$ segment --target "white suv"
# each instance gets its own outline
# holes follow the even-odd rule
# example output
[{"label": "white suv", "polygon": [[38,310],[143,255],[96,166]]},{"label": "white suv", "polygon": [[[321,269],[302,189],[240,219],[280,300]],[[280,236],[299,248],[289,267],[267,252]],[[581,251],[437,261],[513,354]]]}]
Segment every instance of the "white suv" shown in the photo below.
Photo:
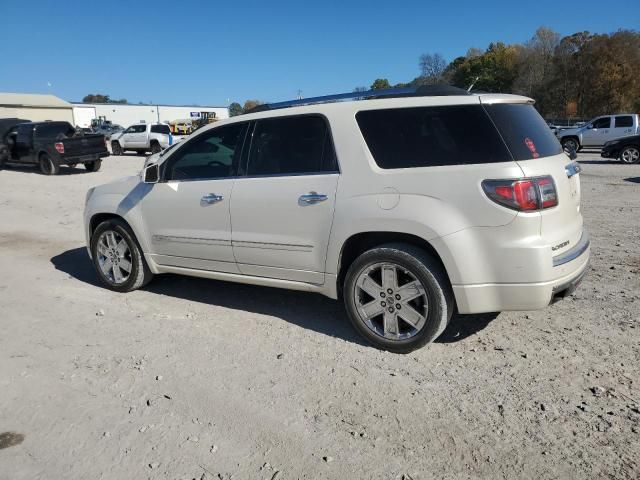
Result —
[{"label": "white suv", "polygon": [[144,286],[154,275],[166,272],[321,293],[335,299],[342,297],[354,327],[377,347],[405,353],[434,340],[444,330],[453,312],[470,313],[540,309],[573,291],[587,270],[590,243],[580,213],[579,165],[569,158],[527,97],[494,94],[472,95],[461,89],[441,89],[408,91],[356,93],[361,100],[329,102],[347,95],[277,104],[206,127],[165,153],[136,176],[91,189],[86,196],[85,223],[88,248],[101,281],[112,290],[127,292]]},{"label": "white suv", "polygon": [[130,150],[143,154],[149,151],[153,153],[158,153],[172,145],[174,140],[169,125],[162,123],[150,124],[142,123],[129,126],[126,130],[114,134],[110,137],[112,153],[117,156],[123,155],[125,151]]}]

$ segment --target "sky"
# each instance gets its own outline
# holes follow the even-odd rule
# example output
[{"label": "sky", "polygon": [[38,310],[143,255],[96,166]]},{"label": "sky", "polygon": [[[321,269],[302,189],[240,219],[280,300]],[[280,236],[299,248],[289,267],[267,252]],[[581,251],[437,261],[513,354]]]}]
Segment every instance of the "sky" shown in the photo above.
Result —
[{"label": "sky", "polygon": [[60,1],[0,0],[0,92],[51,93],[69,101],[79,101],[88,93],[109,94],[113,99],[125,98],[130,102],[220,106],[253,98],[265,101],[280,101],[295,98],[300,89],[304,97],[352,91],[357,86],[368,86],[377,78],[388,78],[392,84],[411,80],[418,75],[418,58],[423,53],[441,53],[448,61],[465,54],[469,47],[485,48],[492,42],[523,43],[542,25],[565,35],[586,30],[598,34],[640,28],[640,0],[619,0],[613,5],[594,0],[517,2],[513,1],[389,1],[280,1],[156,0]]}]

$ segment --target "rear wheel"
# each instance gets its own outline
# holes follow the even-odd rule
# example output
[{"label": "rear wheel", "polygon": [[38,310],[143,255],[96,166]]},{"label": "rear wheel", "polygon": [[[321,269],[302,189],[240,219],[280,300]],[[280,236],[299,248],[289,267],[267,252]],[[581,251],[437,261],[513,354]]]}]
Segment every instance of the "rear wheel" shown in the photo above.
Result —
[{"label": "rear wheel", "polygon": [[162,151],[162,149],[159,143],[155,142],[154,141],[151,145],[151,151],[153,155]]},{"label": "rear wheel", "polygon": [[118,141],[113,141],[111,147],[112,145],[112,154],[116,156],[119,156],[123,155],[123,151],[121,146]]},{"label": "rear wheel", "polygon": [[149,282],[154,277],[147,265],[142,252],[134,235],[126,223],[117,219],[110,219],[99,224],[92,235],[90,245],[94,265],[101,281],[110,289],[120,292],[128,292],[140,288]]},{"label": "rear wheel", "polygon": [[5,145],[0,145],[0,169],[5,168],[6,162],[8,161],[9,157],[9,150],[7,146]]},{"label": "rear wheel", "polygon": [[628,146],[623,149],[620,155],[620,160],[625,163],[634,164],[640,162],[640,148],[633,146]]},{"label": "rear wheel", "polygon": [[57,175],[59,172],[59,165],[55,162],[53,160],[48,154],[44,153],[39,156],[39,165],[41,172],[45,175]]},{"label": "rear wheel", "polygon": [[99,159],[92,162],[88,162],[84,163],[84,166],[88,172],[96,172],[100,170],[101,166],[101,159]]},{"label": "rear wheel", "polygon": [[445,330],[453,311],[453,298],[446,275],[438,262],[421,249],[408,244],[386,244],[368,251],[359,256],[349,268],[344,282],[343,295],[346,309],[352,324],[368,341],[377,347],[397,353],[407,353],[423,346],[437,338]]}]

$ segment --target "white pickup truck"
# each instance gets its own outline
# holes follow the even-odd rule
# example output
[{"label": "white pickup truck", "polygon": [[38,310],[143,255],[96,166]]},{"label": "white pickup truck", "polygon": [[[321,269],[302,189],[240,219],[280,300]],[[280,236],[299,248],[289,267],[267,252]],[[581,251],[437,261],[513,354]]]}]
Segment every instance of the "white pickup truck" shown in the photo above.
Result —
[{"label": "white pickup truck", "polygon": [[640,115],[636,114],[618,114],[597,117],[581,127],[557,130],[556,135],[565,149],[571,149],[577,151],[583,148],[600,148],[607,142],[616,139],[632,135],[640,134]]},{"label": "white pickup truck", "polygon": [[161,123],[151,124],[141,123],[132,125],[125,130],[111,136],[111,147],[113,155],[121,155],[128,150],[135,151],[143,154],[147,152],[158,153],[173,144],[174,140],[170,128],[168,124]]}]

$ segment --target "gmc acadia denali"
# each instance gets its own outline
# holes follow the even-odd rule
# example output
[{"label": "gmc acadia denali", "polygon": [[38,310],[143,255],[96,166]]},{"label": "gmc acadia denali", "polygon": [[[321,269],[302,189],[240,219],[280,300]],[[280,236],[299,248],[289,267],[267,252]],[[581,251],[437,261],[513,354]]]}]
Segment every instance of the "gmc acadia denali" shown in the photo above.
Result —
[{"label": "gmc acadia denali", "polygon": [[471,94],[457,88],[441,87],[362,92],[272,104],[204,128],[148,164],[139,175],[94,188],[87,193],[85,219],[87,246],[100,280],[111,289],[124,293],[144,286],[154,274],[171,273],[315,292],[343,300],[353,326],[376,347],[406,353],[439,337],[455,310],[462,314],[543,308],[573,291],[586,272],[589,258],[589,242],[580,211],[580,166],[569,158],[528,97],[494,94]]}]

